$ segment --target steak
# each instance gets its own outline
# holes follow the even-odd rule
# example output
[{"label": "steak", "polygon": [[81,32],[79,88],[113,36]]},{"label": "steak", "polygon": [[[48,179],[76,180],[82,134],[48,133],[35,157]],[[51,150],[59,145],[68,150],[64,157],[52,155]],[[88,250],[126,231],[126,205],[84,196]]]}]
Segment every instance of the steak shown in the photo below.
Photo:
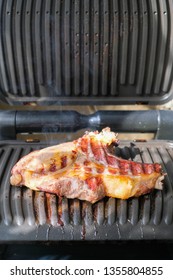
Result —
[{"label": "steak", "polygon": [[25,186],[33,190],[53,193],[61,197],[64,196],[68,198],[76,198],[94,203],[106,196],[125,199],[135,196],[137,197],[150,192],[155,188],[162,189],[162,181],[164,178],[160,164],[156,163],[141,163],[123,159],[115,156],[115,147],[118,143],[117,135],[108,128],[104,128],[100,133],[97,131],[91,132],[87,132],[80,138],[71,142],[64,143],[42,149],[38,151],[34,151],[20,159],[12,169],[10,181],[13,186]]}]

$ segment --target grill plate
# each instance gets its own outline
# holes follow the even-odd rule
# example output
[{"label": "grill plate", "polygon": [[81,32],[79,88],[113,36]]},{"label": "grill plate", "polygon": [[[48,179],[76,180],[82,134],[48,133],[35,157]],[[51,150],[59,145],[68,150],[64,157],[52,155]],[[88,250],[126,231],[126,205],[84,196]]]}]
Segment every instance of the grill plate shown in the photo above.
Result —
[{"label": "grill plate", "polygon": [[134,198],[127,200],[108,198],[107,197],[93,205],[87,202],[81,201],[77,199],[72,200],[64,198],[59,198],[55,195],[32,191],[24,187],[20,188],[10,186],[9,181],[10,173],[11,169],[21,156],[27,155],[30,151],[46,147],[45,143],[37,143],[30,144],[20,141],[0,141],[0,241],[48,241],[71,240],[134,240],[163,239],[172,240],[173,222],[173,142],[159,141],[153,141],[142,143],[123,141],[116,151],[117,155],[127,159],[131,159],[136,161],[153,162],[157,162],[162,164],[164,172],[168,174],[165,176],[163,192],[156,190],[152,193],[138,198]]},{"label": "grill plate", "polygon": [[48,1],[30,0],[23,1],[19,0],[0,1],[0,22],[1,26],[0,43],[0,100],[12,104],[21,104],[31,102],[36,102],[42,105],[55,104],[98,104],[102,105],[109,104],[123,104],[141,102],[153,104],[165,103],[172,99],[173,79],[172,80],[173,64],[172,50],[173,46],[173,4],[172,0],[146,1],[128,0],[72,1],[68,0],[60,1],[52,0]]}]

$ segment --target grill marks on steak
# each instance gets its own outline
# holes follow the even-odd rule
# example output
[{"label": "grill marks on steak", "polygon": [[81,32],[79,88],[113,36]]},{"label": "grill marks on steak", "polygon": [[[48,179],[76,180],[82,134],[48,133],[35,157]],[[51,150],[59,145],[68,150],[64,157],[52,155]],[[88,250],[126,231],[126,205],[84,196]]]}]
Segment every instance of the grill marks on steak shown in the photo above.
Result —
[{"label": "grill marks on steak", "polygon": [[74,141],[43,149],[39,151],[35,151],[24,157],[12,168],[12,175],[10,179],[12,185],[24,185],[34,190],[39,190],[71,198],[77,198],[89,201],[93,203],[107,195],[108,196],[126,199],[133,196],[138,196],[149,192],[156,187],[161,189],[161,181],[163,178],[160,165],[156,163],[152,164],[142,163],[125,160],[114,155],[112,147],[116,145],[118,141],[115,133],[111,132],[109,128],[104,128],[101,133],[95,132],[87,133],[82,137]]},{"label": "grill marks on steak", "polygon": [[[109,147],[110,146],[106,147],[99,141],[95,141],[94,142],[92,138],[91,141],[87,141],[87,139],[81,139],[86,141],[85,142],[85,149],[81,149],[86,153],[87,157],[91,157],[95,159],[95,161],[97,161],[103,164],[102,168],[99,168],[99,173],[104,173],[104,171],[108,166],[108,172],[115,174],[127,175],[131,175],[150,174],[157,171],[157,173],[161,172],[161,166],[157,163],[152,164],[148,163],[143,163],[126,160],[122,159],[110,154]],[[84,166],[88,166],[91,162],[86,160],[84,163]],[[87,172],[88,167],[84,167],[84,168]],[[91,167],[90,170],[91,172]]]}]

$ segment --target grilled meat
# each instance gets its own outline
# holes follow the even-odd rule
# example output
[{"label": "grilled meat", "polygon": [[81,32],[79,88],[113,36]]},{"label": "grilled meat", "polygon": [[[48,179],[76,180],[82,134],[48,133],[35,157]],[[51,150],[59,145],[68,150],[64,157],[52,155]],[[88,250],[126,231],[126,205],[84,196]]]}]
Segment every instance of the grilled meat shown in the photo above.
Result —
[{"label": "grilled meat", "polygon": [[37,151],[32,152],[19,160],[17,164],[13,167],[10,181],[12,185],[19,186],[24,185],[31,189],[54,193],[60,196],[64,196],[68,198],[78,198],[82,200],[86,200],[93,203],[101,199],[105,196],[127,199],[134,196],[139,196],[148,193],[155,188],[161,189],[162,185],[161,181],[164,177],[161,171],[161,166],[157,163],[151,164],[135,162],[129,160],[125,160],[114,155],[112,146],[118,143],[117,135],[108,128],[104,128],[99,134],[98,131],[92,132],[86,132],[84,136],[72,142],[65,143],[50,147]]}]

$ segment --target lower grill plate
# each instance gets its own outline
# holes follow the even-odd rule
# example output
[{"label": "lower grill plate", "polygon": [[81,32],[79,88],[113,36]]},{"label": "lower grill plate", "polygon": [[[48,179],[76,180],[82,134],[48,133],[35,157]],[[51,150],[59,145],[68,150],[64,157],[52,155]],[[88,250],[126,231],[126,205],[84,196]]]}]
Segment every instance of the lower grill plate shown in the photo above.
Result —
[{"label": "lower grill plate", "polygon": [[20,158],[33,150],[40,149],[47,145],[44,143],[27,143],[19,141],[0,141],[0,242],[25,241],[61,241],[84,240],[151,240],[155,239],[164,240],[173,240],[173,142],[163,141],[151,141],[142,143],[123,141],[116,151],[117,155],[126,159],[130,159],[141,162],[157,162],[162,164],[163,170],[166,174],[163,186],[163,191],[154,190],[151,194],[126,200],[115,199],[106,197],[102,200],[92,205],[88,202],[63,198],[59,198],[55,195],[46,193],[33,191],[24,187],[11,187],[9,181],[11,169]]}]

